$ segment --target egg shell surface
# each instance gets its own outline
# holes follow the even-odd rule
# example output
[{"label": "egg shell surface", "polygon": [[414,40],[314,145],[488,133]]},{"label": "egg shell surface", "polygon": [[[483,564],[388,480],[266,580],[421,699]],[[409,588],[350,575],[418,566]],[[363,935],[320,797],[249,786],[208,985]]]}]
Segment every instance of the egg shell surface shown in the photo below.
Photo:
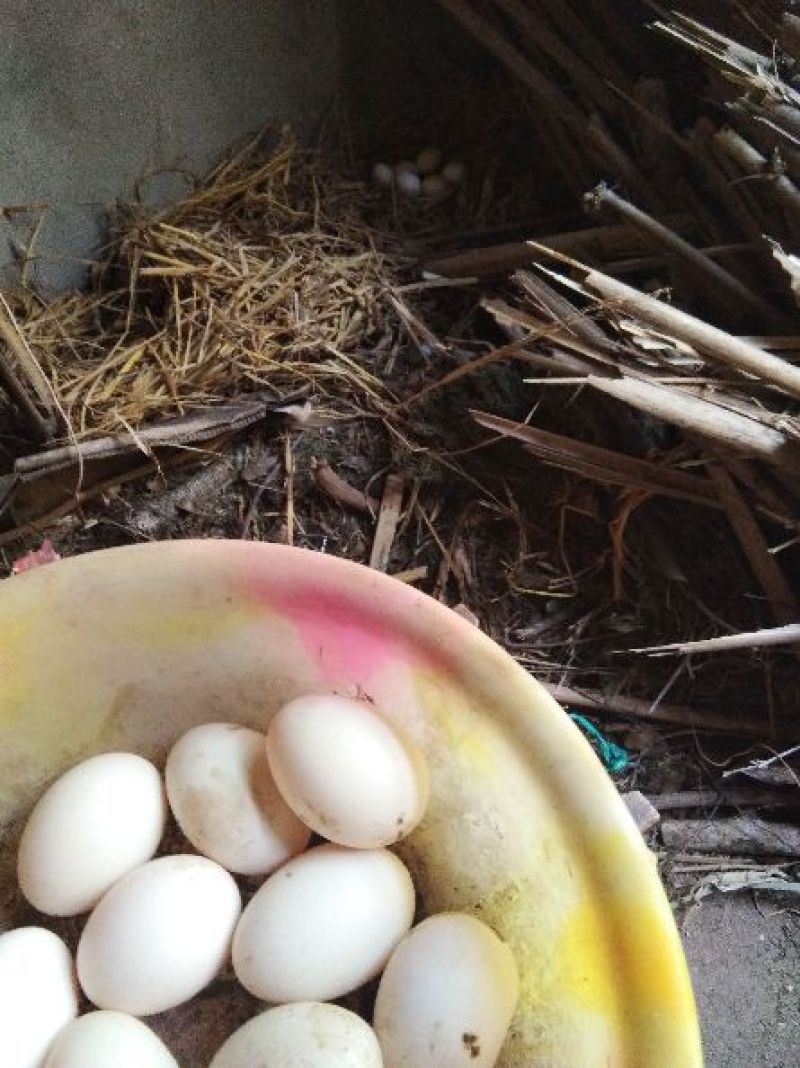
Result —
[{"label": "egg shell surface", "polygon": [[353,848],[373,849],[392,844],[412,831],[424,814],[429,792],[427,768],[422,754],[392,728],[368,702],[332,695],[314,695],[297,698],[281,708],[270,723],[267,738],[267,753],[272,774],[282,796],[304,823],[330,841]]},{"label": "egg shell surface", "polygon": [[175,855],[156,859],[129,873],[113,886],[90,915],[79,942],[77,957],[78,978],[85,994],[97,1007],[142,1016],[159,1013],[189,1000],[215,978],[227,960],[233,932],[242,909],[239,890],[231,875],[215,862],[195,855]]},{"label": "egg shell surface", "polygon": [[133,753],[106,753],[84,760],[57,779],[38,800],[23,830],[18,855],[18,878],[23,894],[39,911],[52,916],[73,916],[89,910],[120,877],[153,857],[162,837],[166,815],[166,799],[160,774],[152,763]]},{"label": "egg shell surface", "polygon": [[73,963],[68,948],[58,936],[42,927],[23,927],[0,934],[0,1065],[4,1068],[41,1068],[58,1033],[78,1015],[78,992]]},{"label": "egg shell surface", "polygon": [[434,1065],[438,1068],[492,1068],[497,1061],[517,1003],[519,985],[517,968],[511,950],[486,924],[464,913],[442,913],[424,920],[407,935],[392,954],[380,982],[374,1012],[374,1027],[380,1043],[386,1068],[419,1068],[423,1065]]},{"label": "egg shell surface", "polygon": [[257,731],[233,724],[211,723],[193,728],[180,738],[168,755],[165,773],[167,794],[172,811],[184,835],[200,853],[232,872],[250,876],[268,874],[307,846],[312,831],[290,809],[279,793],[268,764],[264,736]]},{"label": "egg shell surface", "polygon": [[349,1010],[329,1004],[307,1002],[285,1005],[270,1009],[248,1021],[225,1042],[211,1062],[210,1068],[324,1068],[382,1068],[383,1060],[376,1036],[367,1023]]},{"label": "egg shell surface", "polygon": [[114,1011],[102,1010],[85,1014],[72,1022],[59,1034],[45,1063],[45,1068],[179,1068],[178,1063],[155,1033],[135,1017]]},{"label": "egg shell surface", "polygon": [[351,850],[333,844],[314,848],[287,863],[267,880],[247,905],[233,939],[233,967],[240,982],[251,994],[268,1002],[328,1001],[343,996],[377,976],[413,920],[415,899],[411,875],[399,859],[385,850]]}]

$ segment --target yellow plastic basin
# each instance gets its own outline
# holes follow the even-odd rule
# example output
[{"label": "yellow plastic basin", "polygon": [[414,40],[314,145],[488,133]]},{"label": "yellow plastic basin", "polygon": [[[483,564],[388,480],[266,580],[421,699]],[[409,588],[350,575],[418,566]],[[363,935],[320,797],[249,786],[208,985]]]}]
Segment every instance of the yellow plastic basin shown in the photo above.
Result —
[{"label": "yellow plastic basin", "polygon": [[500,1065],[532,1068],[692,1068],[702,1064],[693,996],[679,938],[651,856],[594,752],[558,705],[498,645],[429,597],[371,570],[323,555],[274,545],[206,541],[164,543],[99,552],[50,565],[0,583],[0,818],[4,833],[3,879],[9,880],[17,827],[47,783],[71,764],[98,751],[132,750],[159,761],[182,731],[199,722],[229,720],[264,728],[279,705],[300,693],[326,691],[369,697],[410,733],[427,753],[432,779],[431,804],[424,822],[401,848],[429,912],[455,908],[476,913],[511,944],[522,974],[522,998]]}]

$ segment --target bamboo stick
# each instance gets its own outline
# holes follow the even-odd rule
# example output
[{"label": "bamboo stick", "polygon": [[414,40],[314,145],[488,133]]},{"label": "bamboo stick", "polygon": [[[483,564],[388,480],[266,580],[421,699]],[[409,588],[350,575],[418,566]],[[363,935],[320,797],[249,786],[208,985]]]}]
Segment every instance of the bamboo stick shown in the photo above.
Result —
[{"label": "bamboo stick", "polygon": [[[651,249],[653,245],[641,233],[627,224],[612,224],[546,235],[536,238],[537,242],[551,249],[583,259],[611,260],[637,256]],[[428,260],[424,265],[426,271],[449,278],[473,278],[508,273],[516,269],[532,265],[539,257],[538,251],[527,241],[515,241],[483,247],[473,248]],[[663,219],[672,231],[685,232],[691,225],[690,217],[682,214],[670,214]]]},{"label": "bamboo stick", "polygon": [[617,452],[508,420],[483,412],[473,410],[469,413],[479,425],[494,432],[523,442],[528,450],[546,463],[572,471],[584,477],[607,484],[616,484],[650,493],[665,495],[713,507],[721,506],[714,492],[704,479]]},{"label": "bamboo stick", "polygon": [[775,557],[769,553],[766,541],[758,525],[730,475],[722,464],[710,464],[709,474],[716,487],[727,512],[732,527],[749,562],[755,576],[769,602],[775,621],[779,624],[787,624],[800,618],[800,609],[790,586]]},{"label": "bamboo stick", "polygon": [[749,175],[759,179],[771,189],[782,205],[796,220],[800,220],[800,191],[791,179],[770,169],[769,160],[730,127],[724,127],[714,135],[714,142]]},{"label": "bamboo stick", "polygon": [[640,654],[647,654],[651,656],[684,655],[695,653],[725,652],[743,649],[750,649],[793,644],[800,644],[800,623],[793,623],[773,628],[764,628],[756,631],[720,636],[715,638],[673,643],[665,645],[635,648],[625,651]]},{"label": "bamboo stick", "polygon": [[694,273],[705,281],[708,295],[725,315],[729,315],[732,309],[739,310],[742,306],[750,308],[766,321],[777,328],[786,326],[784,319],[776,313],[775,309],[755,294],[736,277],[661,223],[613,191],[605,183],[601,183],[585,196],[585,203],[593,210],[599,210],[605,206],[612,209],[666,250],[680,257]]},{"label": "bamboo stick", "polygon": [[564,76],[573,81],[581,94],[590,103],[600,101],[607,110],[614,110],[615,100],[604,81],[583,60],[582,56],[562,38],[550,28],[547,20],[536,14],[524,0],[495,0],[495,4],[518,28],[523,39],[534,52],[539,51],[547,55],[561,70]]},{"label": "bamboo stick", "polygon": [[511,43],[500,29],[465,0],[438,0],[439,4],[470,34],[474,37],[489,51],[545,105],[553,109],[565,120],[578,129],[582,122],[580,113],[561,90],[548,79]]},{"label": "bamboo stick", "polygon": [[759,458],[794,475],[800,475],[800,443],[793,441],[780,431],[686,392],[641,377],[607,378],[594,374],[587,377],[587,383],[597,390],[627,403],[640,410],[733,450],[742,455]]},{"label": "bamboo stick", "polygon": [[704,354],[745,374],[750,374],[782,389],[796,397],[800,397],[800,369],[761,349],[676,308],[666,304],[596,270],[589,270],[584,279],[586,285],[606,300],[615,302],[630,314],[689,344]]},{"label": "bamboo stick", "polygon": [[559,684],[540,683],[552,697],[563,705],[577,707],[594,714],[629,717],[653,723],[670,723],[718,732],[760,737],[765,736],[766,728],[763,722],[725,713],[696,710],[690,707],[661,704],[656,705],[651,701],[624,695],[607,695],[599,691],[583,688],[579,690]]}]

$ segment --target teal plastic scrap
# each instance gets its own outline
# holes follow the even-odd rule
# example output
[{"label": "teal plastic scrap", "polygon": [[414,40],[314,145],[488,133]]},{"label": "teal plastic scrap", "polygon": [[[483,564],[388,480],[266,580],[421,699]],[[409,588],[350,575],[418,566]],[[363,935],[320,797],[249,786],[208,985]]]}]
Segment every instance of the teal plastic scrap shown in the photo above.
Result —
[{"label": "teal plastic scrap", "polygon": [[574,721],[587,737],[609,773],[618,773],[623,771],[630,765],[630,757],[626,749],[607,738],[593,722],[583,715],[569,710],[568,715]]}]

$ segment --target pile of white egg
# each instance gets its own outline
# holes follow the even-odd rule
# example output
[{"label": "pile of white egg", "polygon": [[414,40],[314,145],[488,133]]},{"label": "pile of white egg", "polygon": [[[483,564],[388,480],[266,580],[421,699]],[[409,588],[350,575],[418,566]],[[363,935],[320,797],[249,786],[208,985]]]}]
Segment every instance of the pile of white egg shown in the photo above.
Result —
[{"label": "pile of white egg", "polygon": [[[110,753],[87,759],[61,776],[41,797],[23,830],[18,857],[19,886],[29,902],[48,917],[88,916],[78,939],[76,962],[62,939],[43,926],[22,927],[0,935],[0,1066],[13,1068],[177,1068],[177,1062],[157,1035],[139,1019],[186,1003],[230,965],[243,988],[268,1005],[226,1039],[209,1068],[421,1068],[494,1065],[516,1006],[518,981],[512,953],[489,927],[467,914],[441,913],[414,925],[415,893],[410,872],[389,847],[410,833],[424,816],[428,795],[427,768],[421,753],[368,703],[329,695],[300,697],[278,711],[265,736],[246,727],[215,723],[194,727],[179,739],[166,758],[165,785],[156,766],[136,754]],[[331,1002],[380,977],[372,1024]],[[193,851],[155,857],[164,834],[168,805]],[[263,881],[244,908],[235,875]],[[82,994],[95,1010],[79,1015]],[[308,848],[313,831],[328,841]]]},{"label": "pile of white egg", "polygon": [[423,196],[432,200],[442,200],[457,188],[466,178],[466,169],[464,164],[458,160],[444,161],[444,156],[440,148],[430,147],[421,151],[414,161],[402,160],[393,166],[383,162],[376,163],[372,170],[372,177],[376,184],[395,189],[409,197]]}]

